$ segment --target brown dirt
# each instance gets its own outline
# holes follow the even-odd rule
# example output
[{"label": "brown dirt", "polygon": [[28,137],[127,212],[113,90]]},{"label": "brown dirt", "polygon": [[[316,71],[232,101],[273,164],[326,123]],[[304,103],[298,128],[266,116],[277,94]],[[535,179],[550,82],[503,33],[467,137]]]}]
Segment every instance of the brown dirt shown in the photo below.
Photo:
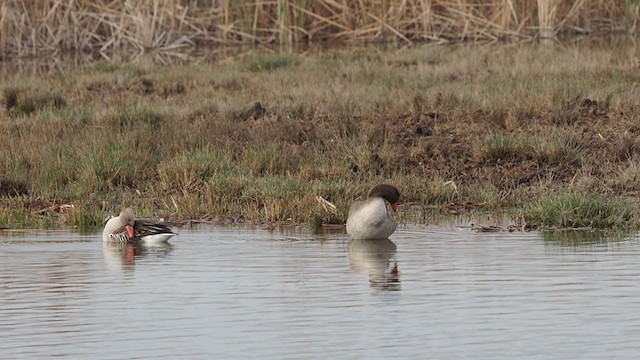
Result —
[{"label": "brown dirt", "polygon": [[[346,120],[327,117],[307,116],[295,121],[283,122],[284,114],[270,114],[239,125],[240,130],[245,126],[253,131],[263,131],[267,126],[276,134],[281,134],[283,141],[302,144],[309,140],[317,142],[327,133],[327,128],[339,126],[351,126],[364,133],[364,138],[381,151],[371,155],[380,158],[381,175],[403,174],[420,176],[426,179],[437,177],[469,188],[491,183],[503,196],[535,198],[540,195],[540,187],[546,187],[545,191],[569,186],[581,191],[593,191],[619,195],[635,195],[628,187],[617,182],[616,173],[640,153],[640,128],[628,114],[638,109],[611,109],[595,100],[584,98],[576,109],[568,110],[568,119],[559,117],[553,110],[543,109],[506,114],[480,110],[466,111],[404,113],[397,115],[382,115],[378,118],[354,117]],[[540,158],[528,153],[514,153],[511,157],[481,159],[474,152],[474,147],[481,141],[497,134],[506,136],[545,137],[553,131],[561,131],[572,136],[579,142],[580,156],[579,161]],[[381,126],[385,145],[375,146]],[[474,204],[472,200],[460,196],[458,205]],[[579,188],[580,179],[596,179],[585,185]],[[384,146],[391,147],[392,151],[382,154]],[[359,171],[363,170],[355,166],[352,170]],[[508,125],[509,121],[515,121],[515,125]],[[518,203],[518,199],[512,199],[511,203]]]}]

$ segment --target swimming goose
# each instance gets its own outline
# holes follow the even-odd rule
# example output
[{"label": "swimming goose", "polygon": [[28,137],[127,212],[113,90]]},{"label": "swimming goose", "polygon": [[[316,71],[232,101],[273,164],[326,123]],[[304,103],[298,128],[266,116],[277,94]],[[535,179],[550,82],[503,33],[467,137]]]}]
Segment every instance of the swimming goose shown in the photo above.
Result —
[{"label": "swimming goose", "polygon": [[146,244],[166,243],[172,236],[177,235],[165,224],[147,220],[135,219],[134,211],[130,208],[126,208],[121,211],[119,215],[108,220],[103,231],[103,242],[116,242],[123,243],[140,241]]},{"label": "swimming goose", "polygon": [[373,187],[369,192],[367,201],[357,201],[351,205],[346,224],[346,230],[349,236],[353,239],[386,239],[396,230],[396,222],[389,212],[387,202],[393,210],[397,212],[397,205],[400,195],[398,189],[393,186],[385,184],[380,184]]}]

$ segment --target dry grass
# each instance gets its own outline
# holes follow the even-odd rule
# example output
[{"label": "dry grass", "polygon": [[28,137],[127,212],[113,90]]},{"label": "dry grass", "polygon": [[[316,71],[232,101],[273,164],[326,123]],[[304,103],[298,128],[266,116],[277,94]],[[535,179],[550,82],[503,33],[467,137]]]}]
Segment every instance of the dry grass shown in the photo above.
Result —
[{"label": "dry grass", "polygon": [[[368,48],[332,50],[307,56],[252,53],[214,63],[203,62],[163,67],[102,62],[61,73],[48,74],[6,73],[0,82],[0,226],[94,225],[126,204],[156,215],[225,221],[285,221],[337,224],[345,220],[349,203],[365,195],[369,187],[378,182],[391,182],[400,188],[403,202],[424,209],[435,208],[454,212],[470,208],[490,209],[522,206],[547,195],[570,190],[599,193],[604,196],[633,196],[638,190],[638,125],[637,50],[632,44],[614,43],[604,47],[582,44],[539,47],[532,45],[430,47],[382,52]],[[318,206],[316,195],[337,205],[336,213],[327,213]],[[74,205],[61,211],[56,205]]]},{"label": "dry grass", "polygon": [[521,1],[503,0],[486,2],[447,0],[425,1],[420,0],[373,2],[338,0],[301,1],[229,1],[207,2],[192,0],[144,0],[127,2],[100,0],[71,1],[55,0],[5,0],[0,5],[0,53],[7,55],[33,55],[71,50],[78,51],[99,51],[103,53],[126,50],[155,54],[160,58],[175,56],[184,57],[184,52],[201,44],[211,45],[226,44],[277,44],[289,46],[295,43],[316,43],[320,42],[343,43],[392,41],[407,44],[426,40],[441,43],[460,40],[489,41],[510,38],[554,37],[558,34],[584,34],[622,32],[636,32],[639,13],[637,1],[615,2],[607,1],[531,0]]}]

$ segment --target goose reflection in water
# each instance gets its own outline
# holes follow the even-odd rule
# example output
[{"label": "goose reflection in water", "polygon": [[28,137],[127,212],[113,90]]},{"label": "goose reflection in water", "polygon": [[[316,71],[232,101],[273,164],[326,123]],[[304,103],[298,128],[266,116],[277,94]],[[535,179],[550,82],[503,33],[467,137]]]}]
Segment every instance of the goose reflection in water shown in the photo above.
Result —
[{"label": "goose reflection in water", "polygon": [[170,243],[160,243],[152,245],[145,245],[140,243],[136,244],[128,243],[117,243],[103,242],[103,256],[108,268],[113,271],[125,273],[133,272],[136,258],[137,259],[148,256],[164,256],[168,254],[172,251],[173,247]]},{"label": "goose reflection in water", "polygon": [[378,239],[374,240],[366,239],[351,239],[348,244],[348,255],[351,269],[360,273],[368,274],[370,286],[375,289],[400,291],[400,279],[397,262],[391,260],[396,252],[396,244],[388,239]]}]

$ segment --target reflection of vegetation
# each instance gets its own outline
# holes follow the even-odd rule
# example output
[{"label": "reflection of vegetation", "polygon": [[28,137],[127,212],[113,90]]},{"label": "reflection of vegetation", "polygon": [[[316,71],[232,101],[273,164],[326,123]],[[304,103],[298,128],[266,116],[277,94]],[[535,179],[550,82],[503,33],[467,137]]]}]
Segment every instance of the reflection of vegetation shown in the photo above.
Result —
[{"label": "reflection of vegetation", "polygon": [[618,241],[622,240],[630,234],[627,232],[592,231],[582,230],[566,230],[564,231],[543,231],[543,238],[546,244],[564,247],[579,247],[600,244],[605,244],[612,241]]}]

